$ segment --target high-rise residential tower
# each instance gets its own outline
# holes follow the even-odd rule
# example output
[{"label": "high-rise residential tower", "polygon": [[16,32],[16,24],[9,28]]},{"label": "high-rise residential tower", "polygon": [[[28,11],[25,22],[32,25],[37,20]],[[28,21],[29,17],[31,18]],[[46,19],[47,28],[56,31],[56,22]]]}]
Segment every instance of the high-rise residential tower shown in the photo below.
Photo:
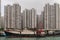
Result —
[{"label": "high-rise residential tower", "polygon": [[13,4],[12,9],[12,27],[14,28],[21,29],[21,6],[18,4]]},{"label": "high-rise residential tower", "polygon": [[37,11],[33,8],[29,10],[27,9],[26,8],[23,12],[23,18],[24,22],[23,20],[23,25],[27,28],[36,28],[37,22],[36,17],[37,19],[36,15],[37,17],[36,12]]},{"label": "high-rise residential tower", "polygon": [[56,29],[59,29],[60,31],[60,9],[59,4],[55,3],[54,5],[55,9],[54,12],[55,10],[56,21],[55,19],[56,23]]},{"label": "high-rise residential tower", "polygon": [[30,11],[29,16],[29,24],[30,28],[36,28],[36,24],[37,26],[36,22],[37,24],[36,20],[37,22],[36,17],[37,19],[36,11],[33,7]]},{"label": "high-rise residential tower", "polygon": [[44,12],[43,10],[41,13],[41,15],[37,15],[37,28],[40,29],[44,29],[44,14],[43,16]]},{"label": "high-rise residential tower", "polygon": [[43,22],[44,18],[43,20],[44,16],[43,18],[44,14],[43,16],[44,12],[42,10],[41,14],[38,19],[38,25],[40,29],[44,29],[44,20]]},{"label": "high-rise residential tower", "polygon": [[4,17],[5,23],[5,28],[12,28],[21,29],[21,6],[18,4],[13,4],[13,6],[9,5],[5,6],[4,9],[4,16],[5,18]]},{"label": "high-rise residential tower", "polygon": [[5,28],[11,28],[11,24],[12,16],[11,17],[12,13],[12,6],[10,5],[8,5],[4,7],[4,18]]},{"label": "high-rise residential tower", "polygon": [[59,10],[60,12],[59,4],[55,3],[53,4],[55,5],[46,4],[44,8],[44,28],[47,29],[60,29],[60,24],[59,26],[60,22],[60,14]]},{"label": "high-rise residential tower", "polygon": [[1,0],[0,1],[0,29],[1,27]]},{"label": "high-rise residential tower", "polygon": [[23,26],[24,28],[28,28],[29,24],[29,11],[30,10],[27,9],[23,10],[23,14],[22,12],[23,16]]}]

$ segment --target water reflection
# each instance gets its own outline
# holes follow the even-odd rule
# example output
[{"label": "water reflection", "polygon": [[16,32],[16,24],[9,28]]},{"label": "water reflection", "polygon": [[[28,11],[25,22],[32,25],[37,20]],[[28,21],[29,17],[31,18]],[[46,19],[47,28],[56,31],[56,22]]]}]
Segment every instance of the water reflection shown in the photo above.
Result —
[{"label": "water reflection", "polygon": [[60,40],[60,37],[50,37],[38,38],[10,38],[4,37],[0,37],[0,40]]}]

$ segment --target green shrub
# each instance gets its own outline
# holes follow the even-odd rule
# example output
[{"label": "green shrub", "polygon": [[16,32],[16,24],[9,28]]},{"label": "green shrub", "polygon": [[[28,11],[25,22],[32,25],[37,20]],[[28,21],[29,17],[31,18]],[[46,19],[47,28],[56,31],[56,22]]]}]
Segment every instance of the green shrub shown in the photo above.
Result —
[{"label": "green shrub", "polygon": [[4,28],[0,28],[0,31],[4,30]]}]

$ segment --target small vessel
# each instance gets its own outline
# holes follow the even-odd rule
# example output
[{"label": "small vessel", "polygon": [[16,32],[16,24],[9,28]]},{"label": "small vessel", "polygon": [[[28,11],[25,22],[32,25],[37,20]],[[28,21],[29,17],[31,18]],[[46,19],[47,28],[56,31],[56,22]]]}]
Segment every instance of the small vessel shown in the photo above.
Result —
[{"label": "small vessel", "polygon": [[49,36],[50,35],[53,35],[54,33],[54,31],[48,31]]},{"label": "small vessel", "polygon": [[54,36],[54,31],[50,30],[46,30],[48,31],[46,36]]},{"label": "small vessel", "polygon": [[40,29],[36,31],[38,37],[39,36],[45,36],[46,34],[44,30]]},{"label": "small vessel", "polygon": [[60,35],[60,30],[57,30],[53,33],[56,35]]},{"label": "small vessel", "polygon": [[41,32],[41,36],[45,36],[47,34],[45,32]]},{"label": "small vessel", "polygon": [[4,35],[6,34],[2,31],[0,31],[0,37],[6,36]]}]

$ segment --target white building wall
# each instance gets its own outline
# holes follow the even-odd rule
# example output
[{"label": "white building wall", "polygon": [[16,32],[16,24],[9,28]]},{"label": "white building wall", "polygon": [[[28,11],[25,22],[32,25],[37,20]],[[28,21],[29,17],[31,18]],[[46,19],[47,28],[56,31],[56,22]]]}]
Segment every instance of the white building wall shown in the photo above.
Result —
[{"label": "white building wall", "polygon": [[13,4],[12,13],[12,27],[19,29],[21,29],[21,6],[18,4]]},{"label": "white building wall", "polygon": [[44,28],[47,29],[48,29],[48,8],[49,4],[46,4],[44,8]]},{"label": "white building wall", "polygon": [[36,28],[36,24],[37,26],[36,21],[36,10],[33,8],[31,9],[32,13],[31,11],[32,15],[32,28]]},{"label": "white building wall", "polygon": [[60,7],[59,10],[59,25],[58,23],[59,27],[59,31],[60,29]]},{"label": "white building wall", "polygon": [[59,4],[55,4],[55,9],[56,7],[55,11],[56,9],[56,29],[59,29],[59,24],[58,26],[59,22]]},{"label": "white building wall", "polygon": [[23,13],[23,23],[24,27],[23,25],[24,29],[26,26],[26,10],[24,10]]},{"label": "white building wall", "polygon": [[23,20],[24,29],[25,27],[28,28],[36,28],[36,24],[37,26],[36,21],[37,21],[36,18],[36,13],[35,9],[30,9],[32,10],[25,9],[23,12],[23,16],[24,22]]},{"label": "white building wall", "polygon": [[8,11],[7,9],[8,13],[8,28],[11,28],[11,18],[12,10],[12,6],[9,6],[8,4]]},{"label": "white building wall", "polygon": [[7,8],[7,6],[4,6],[4,22],[5,30],[8,25],[8,19],[7,21],[8,17]]},{"label": "white building wall", "polygon": [[1,27],[1,0],[0,1],[0,29]]},{"label": "white building wall", "polygon": [[58,29],[59,27],[59,4],[56,4],[52,5],[46,4],[44,8],[44,28],[47,29]]}]

